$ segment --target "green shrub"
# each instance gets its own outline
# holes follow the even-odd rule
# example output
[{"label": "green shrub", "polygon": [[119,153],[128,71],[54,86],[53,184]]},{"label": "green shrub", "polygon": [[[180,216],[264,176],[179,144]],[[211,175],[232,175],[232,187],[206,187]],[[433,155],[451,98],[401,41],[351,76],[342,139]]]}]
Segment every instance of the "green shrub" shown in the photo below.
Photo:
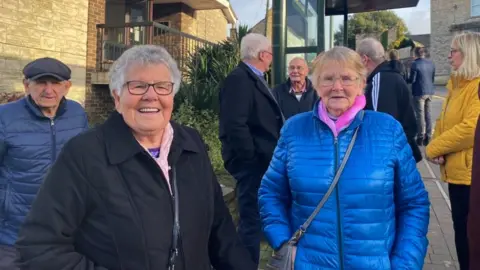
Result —
[{"label": "green shrub", "polygon": [[236,40],[227,40],[220,43],[200,48],[190,56],[186,64],[186,73],[184,77],[184,82],[178,95],[177,101],[177,105],[186,100],[197,110],[211,110],[213,113],[218,114],[219,108],[218,94],[220,85],[226,77],[238,64],[240,60],[239,52],[239,48]]},{"label": "green shrub", "polygon": [[201,110],[195,109],[192,105],[187,102],[184,102],[173,115],[173,119],[179,123],[196,129],[202,136],[204,141],[207,145],[209,150],[209,154],[213,167],[216,172],[223,171],[223,162],[221,154],[221,144],[218,138],[218,125],[219,127],[218,117],[210,110]]}]

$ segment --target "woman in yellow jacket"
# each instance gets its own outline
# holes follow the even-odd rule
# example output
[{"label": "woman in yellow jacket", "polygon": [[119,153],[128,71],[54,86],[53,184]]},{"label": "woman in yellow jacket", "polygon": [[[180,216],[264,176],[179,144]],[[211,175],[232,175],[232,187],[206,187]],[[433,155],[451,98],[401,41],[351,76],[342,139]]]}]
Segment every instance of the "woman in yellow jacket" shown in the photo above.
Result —
[{"label": "woman in yellow jacket", "polygon": [[436,123],[433,139],[426,148],[426,155],[430,161],[440,165],[443,181],[449,182],[449,193],[452,210],[452,216],[455,234],[455,240],[458,258],[461,270],[468,270],[468,255],[467,222],[469,203],[474,135],[477,119],[480,113],[480,102],[478,98],[478,94],[480,79],[480,33],[464,33],[454,37],[449,56],[452,72],[450,79],[447,85],[448,95],[443,105],[442,113]]}]

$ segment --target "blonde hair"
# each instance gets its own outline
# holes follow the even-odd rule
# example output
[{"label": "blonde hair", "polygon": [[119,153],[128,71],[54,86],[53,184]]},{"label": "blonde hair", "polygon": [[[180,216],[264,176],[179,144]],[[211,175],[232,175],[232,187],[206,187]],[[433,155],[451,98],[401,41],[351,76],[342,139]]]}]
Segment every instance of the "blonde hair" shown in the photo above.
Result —
[{"label": "blonde hair", "polygon": [[321,53],[317,56],[313,62],[312,81],[314,87],[317,88],[319,82],[319,78],[320,74],[330,66],[331,66],[332,62],[340,65],[347,68],[350,68],[356,72],[361,78],[365,79],[367,75],[367,70],[362,62],[359,54],[353,50],[349,48],[341,46],[337,46],[329,50]]},{"label": "blonde hair", "polygon": [[463,62],[457,70],[452,70],[452,75],[463,78],[469,80],[480,77],[480,34],[473,32],[465,32],[455,36],[452,41],[452,48],[458,49],[462,53],[463,57]]},{"label": "blonde hair", "polygon": [[399,52],[397,50],[393,49],[389,51],[389,56],[390,60],[399,60]]}]

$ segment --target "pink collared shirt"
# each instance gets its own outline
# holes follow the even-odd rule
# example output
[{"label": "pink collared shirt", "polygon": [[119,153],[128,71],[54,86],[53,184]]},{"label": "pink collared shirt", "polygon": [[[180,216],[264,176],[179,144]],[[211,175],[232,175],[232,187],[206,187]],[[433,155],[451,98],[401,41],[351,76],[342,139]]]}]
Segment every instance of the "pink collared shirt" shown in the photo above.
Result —
[{"label": "pink collared shirt", "polygon": [[169,122],[165,128],[161,143],[159,156],[158,158],[152,157],[156,162],[162,171],[167,181],[167,184],[171,193],[172,193],[172,189],[170,184],[169,173],[170,167],[168,163],[168,157],[171,146],[173,140],[174,132],[172,127],[170,123]]}]

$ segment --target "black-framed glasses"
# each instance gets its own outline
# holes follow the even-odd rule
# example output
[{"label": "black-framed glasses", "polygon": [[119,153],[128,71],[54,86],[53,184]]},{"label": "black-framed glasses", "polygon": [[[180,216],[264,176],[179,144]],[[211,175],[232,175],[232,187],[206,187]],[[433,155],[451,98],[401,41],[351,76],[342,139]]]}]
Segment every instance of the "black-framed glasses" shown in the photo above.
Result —
[{"label": "black-framed glasses", "polygon": [[460,52],[460,50],[458,49],[451,48],[450,51],[449,55],[451,56],[452,55],[455,53]]},{"label": "black-framed glasses", "polygon": [[161,95],[170,95],[173,91],[174,82],[168,82],[164,81],[160,82],[156,82],[152,84],[146,82],[140,81],[129,81],[125,84],[130,94],[135,95],[144,95],[148,91],[150,87],[154,87],[153,88],[156,94]]}]

